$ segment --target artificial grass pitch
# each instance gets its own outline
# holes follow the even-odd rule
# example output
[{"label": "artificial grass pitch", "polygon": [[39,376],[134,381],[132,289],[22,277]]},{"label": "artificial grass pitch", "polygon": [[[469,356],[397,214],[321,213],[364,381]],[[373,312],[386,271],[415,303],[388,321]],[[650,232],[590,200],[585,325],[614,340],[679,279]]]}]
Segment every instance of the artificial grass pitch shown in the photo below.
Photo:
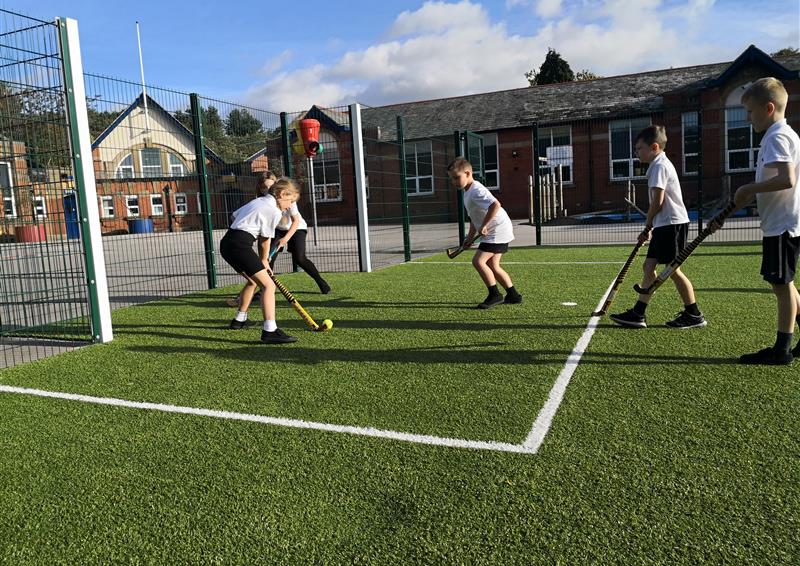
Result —
[{"label": "artificial grass pitch", "polygon": [[[738,354],[760,348],[774,340],[774,298],[758,275],[758,247],[705,245],[684,264],[710,326],[681,332],[659,326],[681,308],[671,282],[659,289],[648,312],[648,330],[620,330],[604,317],[579,365],[538,455],[523,455],[430,446],[388,440],[0,393],[0,562],[17,563],[504,563],[790,563],[797,554],[800,528],[800,425],[797,368],[742,367],[732,362]],[[518,443],[524,439],[593,311],[630,249],[608,248],[511,250],[506,267],[526,302],[482,311],[472,309],[486,294],[466,255],[449,262],[443,255],[369,274],[331,274],[331,295],[314,294],[312,281],[302,273],[280,277],[316,319],[331,318],[336,326],[328,333],[309,332],[279,295],[278,324],[301,340],[285,347],[258,344],[259,329],[225,330],[233,310],[223,304],[230,287],[114,312],[115,341],[0,372],[1,384],[452,437]],[[636,298],[630,287],[640,277],[640,257],[610,312],[627,309]]]}]

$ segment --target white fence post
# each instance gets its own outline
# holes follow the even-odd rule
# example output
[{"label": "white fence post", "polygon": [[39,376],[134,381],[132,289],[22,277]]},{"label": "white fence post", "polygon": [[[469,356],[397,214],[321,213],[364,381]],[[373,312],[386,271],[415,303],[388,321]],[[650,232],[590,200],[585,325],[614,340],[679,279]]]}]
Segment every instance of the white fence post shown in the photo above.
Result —
[{"label": "white fence post", "polygon": [[358,213],[358,228],[361,272],[371,272],[371,257],[369,233],[367,190],[365,167],[363,139],[361,120],[360,103],[350,104],[351,128],[353,143],[353,153]]}]

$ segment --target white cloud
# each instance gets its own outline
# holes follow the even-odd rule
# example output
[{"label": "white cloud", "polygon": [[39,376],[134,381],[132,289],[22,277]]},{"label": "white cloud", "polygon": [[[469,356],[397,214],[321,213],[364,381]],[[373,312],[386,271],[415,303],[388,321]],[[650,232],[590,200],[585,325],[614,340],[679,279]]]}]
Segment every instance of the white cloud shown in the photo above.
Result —
[{"label": "white cloud", "polygon": [[[386,31],[385,39],[365,49],[351,50],[327,65],[316,65],[280,73],[265,84],[254,86],[243,96],[248,103],[269,109],[298,110],[314,105],[341,105],[355,100],[372,105],[453,96],[528,86],[523,74],[532,68],[539,68],[549,47],[556,48],[575,71],[587,69],[604,76],[731,60],[752,42],[769,51],[772,45],[761,45],[765,36],[752,21],[761,17],[755,9],[750,19],[741,9],[724,11],[711,0],[685,0],[680,4],[661,5],[661,0],[654,0],[645,5],[627,0],[586,0],[564,3],[560,0],[538,0],[536,8],[560,9],[559,15],[534,25],[530,34],[512,34],[503,21],[494,21],[480,4],[469,0],[454,3],[427,2],[419,10],[402,12]],[[786,31],[780,26],[772,26],[770,41],[785,44]],[[735,25],[738,34],[728,38],[730,27]],[[282,55],[277,58],[283,66],[288,57]],[[515,4],[531,0],[506,0]]]},{"label": "white cloud", "polygon": [[281,69],[292,59],[293,55],[292,51],[287,49],[263,64],[259,70],[259,74],[269,76],[277,72]]},{"label": "white cloud", "polygon": [[561,11],[562,7],[562,0],[539,0],[536,5],[536,13],[543,18],[551,18],[558,15]]}]

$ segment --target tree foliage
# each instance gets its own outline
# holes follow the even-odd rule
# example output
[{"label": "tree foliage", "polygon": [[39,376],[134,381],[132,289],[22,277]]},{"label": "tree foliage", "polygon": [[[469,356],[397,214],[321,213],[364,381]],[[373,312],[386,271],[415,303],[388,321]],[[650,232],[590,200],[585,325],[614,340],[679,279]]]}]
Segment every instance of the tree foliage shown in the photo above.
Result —
[{"label": "tree foliage", "polygon": [[796,48],[797,47],[788,46],[770,54],[770,56],[774,58],[777,57],[784,57],[800,55],[800,49]]},{"label": "tree foliage", "polygon": [[543,62],[538,71],[532,70],[528,71],[525,75],[529,82],[530,86],[569,82],[575,80],[575,76],[567,61],[563,59],[559,53],[552,48],[548,48],[548,52]]},{"label": "tree foliage", "polygon": [[248,136],[262,132],[262,125],[260,121],[253,116],[245,109],[240,109],[236,108],[230,112],[225,123],[225,131],[228,136]]},{"label": "tree foliage", "polygon": [[584,69],[575,74],[575,81],[585,81],[599,79],[604,77],[598,75],[587,69]]}]

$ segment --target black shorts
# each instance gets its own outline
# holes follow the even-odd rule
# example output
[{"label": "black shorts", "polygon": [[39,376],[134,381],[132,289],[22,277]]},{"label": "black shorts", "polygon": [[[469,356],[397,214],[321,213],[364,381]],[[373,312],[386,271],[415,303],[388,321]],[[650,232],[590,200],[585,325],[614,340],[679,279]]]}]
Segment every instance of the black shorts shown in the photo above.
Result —
[{"label": "black shorts", "polygon": [[653,229],[652,234],[646,258],[656,258],[659,264],[670,264],[686,246],[687,240],[689,223],[670,225],[660,227]]},{"label": "black shorts", "polygon": [[502,254],[508,252],[508,243],[493,243],[481,242],[478,247],[479,250],[490,253],[498,254]]},{"label": "black shorts", "polygon": [[220,244],[220,253],[224,260],[238,273],[244,273],[251,276],[265,269],[258,255],[253,249],[253,245],[256,239],[250,233],[240,230],[236,230],[230,229],[223,237]]},{"label": "black shorts", "polygon": [[787,284],[794,281],[800,247],[800,237],[790,237],[788,231],[779,236],[767,237],[762,238],[762,258],[761,273],[765,281],[774,284]]}]

